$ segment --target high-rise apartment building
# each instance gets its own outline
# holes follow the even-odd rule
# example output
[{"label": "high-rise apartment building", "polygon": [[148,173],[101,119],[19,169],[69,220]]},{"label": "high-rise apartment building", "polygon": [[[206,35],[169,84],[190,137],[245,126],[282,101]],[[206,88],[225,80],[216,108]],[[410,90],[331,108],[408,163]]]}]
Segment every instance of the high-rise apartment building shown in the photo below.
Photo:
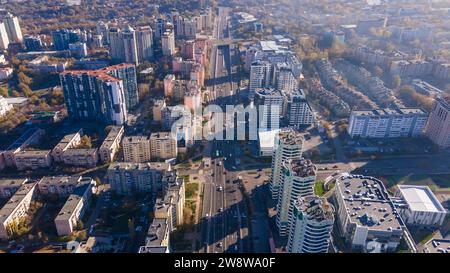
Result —
[{"label": "high-rise apartment building", "polygon": [[292,92],[298,89],[298,82],[294,75],[290,66],[286,63],[277,63],[274,73],[274,85],[276,89],[288,92]]},{"label": "high-rise apartment building", "polygon": [[286,236],[292,227],[293,212],[295,202],[298,198],[313,195],[313,189],[316,178],[316,167],[311,161],[303,158],[299,158],[297,159],[290,159],[282,163],[282,170],[283,176],[282,178],[277,206],[277,215],[276,222],[280,236]]},{"label": "high-rise apartment building", "polygon": [[23,39],[18,17],[14,16],[10,13],[8,12],[6,16],[3,18],[3,22],[5,26],[6,31],[8,35],[9,41],[17,43],[21,43]]},{"label": "high-rise apartment building", "polygon": [[306,99],[305,93],[301,90],[294,90],[288,93],[286,92],[282,92],[285,96],[285,100],[286,106],[285,108],[289,126],[293,127],[297,129],[302,126],[314,124],[314,115],[312,110]]},{"label": "high-rise apartment building", "polygon": [[250,97],[253,97],[256,91],[256,89],[261,88],[269,87],[272,83],[272,67],[270,63],[271,62],[258,60],[251,64],[250,70],[249,89]]},{"label": "high-rise apartment building", "polygon": [[296,201],[294,205],[292,224],[289,234],[287,249],[288,253],[324,253],[328,252],[330,241],[331,232],[333,228],[334,220],[334,211],[333,207],[326,199],[315,196],[308,196],[304,197],[299,197]]},{"label": "high-rise apartment building", "polygon": [[127,26],[122,30],[117,27],[111,27],[109,30],[108,35],[110,47],[110,54],[113,61],[117,63],[123,62],[137,65],[139,64],[136,32],[131,26]]},{"label": "high-rise apartment building", "polygon": [[8,49],[8,46],[10,42],[8,36],[8,34],[6,30],[5,25],[4,23],[0,22],[0,50],[4,50]]},{"label": "high-rise apartment building", "polygon": [[273,199],[278,200],[278,196],[281,188],[283,187],[282,183],[283,171],[282,173],[283,162],[284,162],[290,159],[300,158],[302,155],[303,137],[297,132],[291,129],[282,129],[275,137],[275,141],[274,152],[272,158],[272,172],[270,182],[270,188]]},{"label": "high-rise apartment building", "polygon": [[127,109],[131,109],[135,107],[139,102],[137,83],[136,66],[133,64],[125,63],[111,66],[98,70],[100,71],[117,78],[122,80],[125,94],[125,100]]},{"label": "high-rise apartment building", "polygon": [[67,109],[70,117],[79,120],[92,120],[102,122],[106,124],[111,124],[120,125],[127,122],[127,112],[125,92],[122,80],[100,71],[84,70],[77,71],[66,71],[60,74],[61,86],[62,84]]},{"label": "high-rise apartment building", "polygon": [[149,136],[127,136],[123,138],[122,143],[124,157],[124,161],[129,162],[138,163],[149,162],[151,159],[151,151],[150,140]]},{"label": "high-rise apartment building", "polygon": [[162,51],[164,56],[173,56],[175,53],[175,37],[174,32],[173,30],[168,28],[168,29],[165,30],[161,37],[162,45]]},{"label": "high-rise apartment building", "polygon": [[150,136],[151,158],[156,159],[171,159],[177,157],[177,142],[176,135],[174,135],[170,132],[158,132],[156,133],[152,133]]},{"label": "high-rise apartment building", "polygon": [[417,108],[401,108],[399,109],[381,109],[362,111],[352,111],[349,121],[348,132],[351,137],[376,138],[416,137],[422,135],[429,115],[424,110]]},{"label": "high-rise apartment building", "polygon": [[255,104],[257,108],[258,112],[258,128],[263,129],[280,129],[280,121],[283,114],[284,100],[282,92],[278,90],[270,88],[261,88],[255,90]]},{"label": "high-rise apartment building", "polygon": [[426,134],[433,142],[441,147],[446,148],[450,147],[450,96],[446,97],[436,98],[433,107],[431,111],[426,128]]},{"label": "high-rise apartment building", "polygon": [[152,60],[154,56],[153,49],[153,31],[151,27],[149,26],[142,26],[137,29],[136,34],[136,40],[138,56],[139,63],[142,63],[146,61],[150,61]]}]

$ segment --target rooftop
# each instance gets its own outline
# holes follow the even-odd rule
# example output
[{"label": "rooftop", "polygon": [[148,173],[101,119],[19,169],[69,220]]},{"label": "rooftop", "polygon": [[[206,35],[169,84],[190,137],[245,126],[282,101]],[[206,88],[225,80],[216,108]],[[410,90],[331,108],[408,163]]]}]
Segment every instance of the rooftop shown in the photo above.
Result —
[{"label": "rooftop", "polygon": [[316,176],[316,167],[311,161],[304,158],[299,158],[297,159],[291,159],[285,162],[285,166],[292,170],[295,176],[302,177]]},{"label": "rooftop", "polygon": [[115,162],[111,164],[110,165],[108,169],[111,170],[118,170],[122,169],[127,170],[134,170],[132,169],[139,170],[150,170],[154,169],[159,170],[169,170],[170,165],[169,163],[157,162],[138,163],[124,162]]},{"label": "rooftop", "polygon": [[429,187],[425,186],[407,185],[398,185],[398,189],[405,200],[408,204],[411,210],[415,211],[434,212],[447,212],[440,203]]},{"label": "rooftop", "polygon": [[93,186],[89,183],[82,183],[76,187],[72,194],[70,195],[62,208],[55,219],[55,221],[59,220],[61,221],[70,219],[70,218],[76,209],[82,199],[83,195],[87,192],[85,191],[91,190],[91,186]]},{"label": "rooftop", "polygon": [[93,148],[89,149],[70,149],[66,150],[64,154],[67,156],[88,156],[92,155],[96,153],[98,149],[96,148]]},{"label": "rooftop", "polygon": [[55,149],[64,150],[73,140],[77,135],[81,135],[80,136],[84,133],[83,132],[81,128],[78,132],[71,134],[65,135],[60,141],[54,148]]},{"label": "rooftop", "polygon": [[303,135],[293,129],[282,129],[278,134],[278,136],[281,142],[286,145],[300,145],[300,147],[301,147],[304,140]]},{"label": "rooftop", "polygon": [[361,227],[367,227],[371,231],[384,231],[403,230],[404,224],[389,197],[386,189],[382,182],[376,178],[359,175],[351,175],[346,173],[336,180],[336,193],[342,196],[349,221]]},{"label": "rooftop", "polygon": [[28,181],[29,180],[25,178],[19,179],[8,179],[4,178],[6,179],[0,179],[0,187],[10,187],[12,186],[16,187],[20,187],[20,186]]},{"label": "rooftop", "polygon": [[148,230],[146,241],[146,246],[151,247],[158,246],[162,246],[162,243],[166,234],[168,230],[167,219],[158,218],[154,218]]},{"label": "rooftop", "polygon": [[100,148],[101,149],[109,149],[121,134],[122,132],[123,134],[123,126],[112,126],[110,131],[103,142]]},{"label": "rooftop", "polygon": [[352,111],[352,115],[361,116],[367,116],[378,117],[396,115],[405,115],[412,114],[423,115],[427,116],[428,115],[426,111],[422,109],[418,108],[406,108],[394,109],[384,108],[386,109],[365,110],[356,110]]},{"label": "rooftop", "polygon": [[431,240],[425,244],[424,252],[427,253],[450,253],[450,240],[442,239],[433,239]]},{"label": "rooftop", "polygon": [[317,221],[332,220],[334,219],[333,212],[333,207],[325,198],[321,198],[316,196],[309,196],[305,197],[299,197],[295,203],[295,207],[300,211],[306,214],[311,220],[313,219]]}]

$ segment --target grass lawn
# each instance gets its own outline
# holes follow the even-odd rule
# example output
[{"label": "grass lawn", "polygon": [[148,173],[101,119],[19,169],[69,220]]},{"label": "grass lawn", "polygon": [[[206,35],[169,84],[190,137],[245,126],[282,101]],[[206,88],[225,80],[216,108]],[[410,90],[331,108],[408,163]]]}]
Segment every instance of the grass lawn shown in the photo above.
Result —
[{"label": "grass lawn", "polygon": [[390,188],[398,184],[402,184],[419,185],[429,186],[433,190],[441,188],[450,188],[450,175],[408,175],[404,176],[398,175],[392,175],[390,176],[385,176],[381,178],[388,188]]},{"label": "grass lawn", "polygon": [[319,196],[319,197],[324,195],[325,194],[324,185],[324,181],[319,181],[315,183],[314,187],[314,191],[315,195]]},{"label": "grass lawn", "polygon": [[199,184],[197,183],[187,183],[186,185],[185,192],[185,196],[187,199],[194,198],[197,193],[199,188]]}]

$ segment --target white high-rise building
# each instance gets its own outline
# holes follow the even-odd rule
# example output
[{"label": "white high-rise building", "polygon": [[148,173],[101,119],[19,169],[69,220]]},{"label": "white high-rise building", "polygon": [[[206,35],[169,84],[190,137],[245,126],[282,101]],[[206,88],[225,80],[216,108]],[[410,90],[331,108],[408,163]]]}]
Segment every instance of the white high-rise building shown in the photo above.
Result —
[{"label": "white high-rise building", "polygon": [[282,92],[284,93],[287,105],[286,110],[286,115],[288,119],[289,126],[299,129],[298,128],[302,126],[314,124],[314,115],[312,110],[306,99],[304,92],[300,89],[301,90],[295,90],[291,92]]},{"label": "white high-rise building", "polygon": [[8,48],[9,42],[8,34],[6,30],[5,25],[4,23],[0,22],[0,51],[2,50],[6,50]]},{"label": "white high-rise building", "polygon": [[303,137],[297,132],[291,129],[284,129],[278,133],[275,138],[274,152],[272,158],[272,174],[270,182],[270,188],[273,200],[278,200],[278,196],[280,189],[282,186],[281,182],[283,173],[282,172],[282,163],[289,159],[300,158],[302,154]]},{"label": "white high-rise building", "polygon": [[18,17],[14,16],[10,13],[9,13],[3,18],[3,22],[5,26],[7,34],[8,34],[9,41],[13,42],[20,43],[23,41],[22,33],[21,31],[19,22]]},{"label": "white high-rise building", "polygon": [[334,222],[334,210],[332,205],[328,203],[326,199],[315,196],[299,197],[294,205],[292,224],[289,234],[287,249],[288,253],[324,253],[328,252],[330,237]]},{"label": "white high-rise building", "polygon": [[435,143],[441,147],[445,148],[450,147],[450,96],[447,97],[437,98],[430,113],[429,119],[426,128],[426,135]]},{"label": "white high-rise building", "polygon": [[144,62],[145,61],[149,61],[153,59],[153,31],[150,26],[145,26],[138,28],[136,33],[137,45],[138,59],[140,63]]},{"label": "white high-rise building", "polygon": [[270,63],[271,62],[263,61],[256,61],[251,64],[250,72],[249,87],[249,93],[250,98],[253,98],[255,93],[256,89],[259,88],[269,87],[271,84],[272,67]]},{"label": "white high-rise building", "polygon": [[175,53],[175,42],[174,33],[172,29],[166,29],[161,38],[162,42],[162,51],[164,56],[173,56]]},{"label": "white high-rise building", "polygon": [[422,135],[428,118],[428,113],[419,108],[411,108],[389,109],[381,109],[362,111],[352,111],[349,121],[348,132],[351,137],[374,138],[386,138],[409,137],[417,137]]},{"label": "white high-rise building", "polygon": [[255,104],[258,108],[258,128],[263,130],[268,129],[280,129],[280,121],[283,114],[284,101],[283,94],[278,90],[270,88],[261,88],[255,90]]},{"label": "white high-rise building", "polygon": [[292,92],[298,89],[298,82],[293,73],[290,67],[287,63],[278,63],[274,74],[274,79],[275,85],[278,90],[282,90],[288,92]]},{"label": "white high-rise building", "polygon": [[113,28],[109,28],[108,35],[108,39],[110,47],[110,53],[112,60],[116,62],[120,62],[123,60],[124,52],[124,47],[123,42],[121,38],[121,33],[120,29],[116,27],[111,27]]},{"label": "white high-rise building", "polygon": [[282,171],[283,175],[281,183],[282,187],[280,190],[277,207],[277,217],[276,222],[280,236],[284,236],[288,235],[288,231],[291,230],[292,226],[293,213],[295,201],[300,197],[304,197],[313,195],[313,189],[316,178],[316,167],[311,161],[303,158],[297,159],[290,159],[282,163]]},{"label": "white high-rise building", "polygon": [[127,26],[122,32],[122,36],[124,51],[124,57],[122,58],[124,62],[128,63],[132,63],[136,65],[140,64],[139,63],[138,58],[138,52],[136,42],[136,33],[134,29],[130,26]]}]

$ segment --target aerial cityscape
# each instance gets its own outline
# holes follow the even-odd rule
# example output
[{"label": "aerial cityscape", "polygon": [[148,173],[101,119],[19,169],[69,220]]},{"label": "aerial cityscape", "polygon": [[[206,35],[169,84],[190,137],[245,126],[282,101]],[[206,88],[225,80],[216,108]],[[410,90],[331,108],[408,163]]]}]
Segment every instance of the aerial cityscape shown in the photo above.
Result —
[{"label": "aerial cityscape", "polygon": [[[0,253],[134,253],[141,256],[162,253],[235,253],[450,253],[450,0],[66,0],[0,0]],[[272,260],[258,261],[264,267],[271,267]],[[248,267],[230,261],[226,267]]]}]

